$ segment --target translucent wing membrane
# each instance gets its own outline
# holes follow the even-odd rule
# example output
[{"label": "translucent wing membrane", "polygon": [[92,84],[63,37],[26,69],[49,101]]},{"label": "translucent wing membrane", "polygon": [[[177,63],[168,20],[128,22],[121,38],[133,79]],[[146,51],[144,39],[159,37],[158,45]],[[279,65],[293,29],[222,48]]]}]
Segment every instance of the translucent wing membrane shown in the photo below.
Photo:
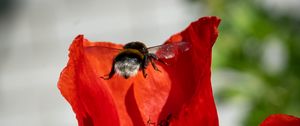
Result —
[{"label": "translucent wing membrane", "polygon": [[189,50],[190,50],[191,46],[188,42],[179,42],[175,43],[170,43],[162,45],[150,47],[148,49],[149,53],[151,53],[156,54],[159,59],[170,59],[181,53],[183,53]]}]

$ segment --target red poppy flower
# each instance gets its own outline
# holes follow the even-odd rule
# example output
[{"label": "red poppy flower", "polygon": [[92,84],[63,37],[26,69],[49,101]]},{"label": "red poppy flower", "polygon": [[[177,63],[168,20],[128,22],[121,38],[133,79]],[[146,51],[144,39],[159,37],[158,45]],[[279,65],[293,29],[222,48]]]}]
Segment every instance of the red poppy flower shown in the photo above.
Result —
[{"label": "red poppy flower", "polygon": [[300,126],[300,118],[295,117],[293,116],[282,114],[273,114],[275,115],[271,115],[264,120],[261,124],[260,126]]},{"label": "red poppy flower", "polygon": [[67,65],[62,72],[58,84],[58,86],[62,94],[71,105],[78,121],[79,126],[98,126],[102,125],[113,126],[121,125],[125,126],[134,125],[138,126],[149,125],[179,125],[177,126],[189,125],[218,126],[218,118],[211,87],[211,59],[212,47],[218,35],[217,28],[221,20],[216,17],[204,17],[192,23],[183,31],[170,37],[165,43],[172,43],[181,41],[190,42],[191,48],[188,52],[176,55],[176,62],[168,66],[158,63],[158,67],[161,72],[156,71],[151,67],[146,68],[148,75],[145,79],[140,71],[135,77],[126,78],[116,75],[110,80],[105,80],[100,77],[109,73],[112,63],[112,59],[116,54],[110,48],[121,48],[123,45],[118,45],[107,42],[91,42],[80,35],[76,37],[69,49],[69,60]]}]

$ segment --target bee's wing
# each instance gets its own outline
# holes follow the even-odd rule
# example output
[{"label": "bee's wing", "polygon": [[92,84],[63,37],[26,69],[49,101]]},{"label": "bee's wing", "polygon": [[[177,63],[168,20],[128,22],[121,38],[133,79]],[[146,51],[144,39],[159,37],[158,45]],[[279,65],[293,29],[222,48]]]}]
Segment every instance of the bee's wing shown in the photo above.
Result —
[{"label": "bee's wing", "polygon": [[181,42],[170,43],[166,44],[157,46],[149,47],[148,49],[149,53],[151,53],[156,54],[159,59],[170,59],[174,57],[176,57],[174,56],[180,53],[183,53],[189,50],[190,50],[191,46],[188,42],[185,42],[183,41]]}]

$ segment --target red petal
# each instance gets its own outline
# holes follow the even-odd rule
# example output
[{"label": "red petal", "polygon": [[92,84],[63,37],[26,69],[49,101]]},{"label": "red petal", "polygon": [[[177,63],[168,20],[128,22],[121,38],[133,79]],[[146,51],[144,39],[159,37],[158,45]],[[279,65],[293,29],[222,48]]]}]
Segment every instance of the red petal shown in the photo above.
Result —
[{"label": "red petal", "polygon": [[295,117],[293,116],[282,114],[275,114],[271,115],[264,120],[260,125],[261,126],[300,126],[300,118]]},{"label": "red petal", "polygon": [[171,123],[175,125],[199,125],[218,126],[218,118],[212,94],[210,78],[211,52],[211,48],[217,37],[217,29],[220,19],[213,17],[205,17],[191,24],[187,29],[180,33],[171,37],[167,42],[175,42],[183,40],[191,43],[191,50],[176,57],[176,63],[170,66],[158,65],[161,72],[154,71],[152,67],[147,68],[148,77],[145,79],[140,71],[136,77],[126,79],[117,75],[109,80],[104,80],[99,77],[109,73],[112,63],[113,58],[117,53],[106,47],[121,48],[121,45],[117,45],[110,43],[100,42],[94,43],[87,40],[81,35],[76,38],[70,48],[70,58],[67,66],[62,73],[58,85],[61,92],[71,105],[77,117],[80,126],[101,125],[145,125],[150,118],[150,122],[158,122],[166,119],[167,115],[172,114]]},{"label": "red petal", "polygon": [[116,108],[111,96],[108,91],[107,87],[105,85],[101,84],[96,75],[93,71],[93,69],[86,57],[83,45],[86,40],[84,40],[82,35],[80,35],[75,38],[70,48],[70,52],[69,56],[70,58],[67,66],[62,72],[58,84],[59,89],[60,89],[62,94],[68,101],[72,106],[77,118],[79,126],[110,125],[120,125],[119,120]]},{"label": "red petal", "polygon": [[163,109],[167,112],[179,112],[178,118],[174,120],[172,124],[180,126],[202,125],[205,126],[218,126],[218,118],[213,97],[211,86],[211,59],[212,47],[218,35],[217,28],[221,20],[216,17],[206,17],[200,19],[197,21],[192,23],[187,29],[180,33],[171,37],[168,42],[181,41],[186,41],[192,43],[192,48],[189,54],[180,56],[175,67],[165,68],[168,72],[172,82],[171,91],[167,102]]}]

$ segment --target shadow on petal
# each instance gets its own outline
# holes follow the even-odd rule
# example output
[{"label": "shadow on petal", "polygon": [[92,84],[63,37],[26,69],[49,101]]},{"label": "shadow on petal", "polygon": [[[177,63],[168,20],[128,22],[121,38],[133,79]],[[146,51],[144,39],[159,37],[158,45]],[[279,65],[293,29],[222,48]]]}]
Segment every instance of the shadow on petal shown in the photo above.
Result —
[{"label": "shadow on petal", "polygon": [[130,117],[132,121],[134,126],[141,126],[145,125],[140,112],[137,104],[136,99],[134,95],[134,89],[133,85],[134,87],[133,83],[129,88],[126,94],[125,99],[125,103],[127,112]]}]

